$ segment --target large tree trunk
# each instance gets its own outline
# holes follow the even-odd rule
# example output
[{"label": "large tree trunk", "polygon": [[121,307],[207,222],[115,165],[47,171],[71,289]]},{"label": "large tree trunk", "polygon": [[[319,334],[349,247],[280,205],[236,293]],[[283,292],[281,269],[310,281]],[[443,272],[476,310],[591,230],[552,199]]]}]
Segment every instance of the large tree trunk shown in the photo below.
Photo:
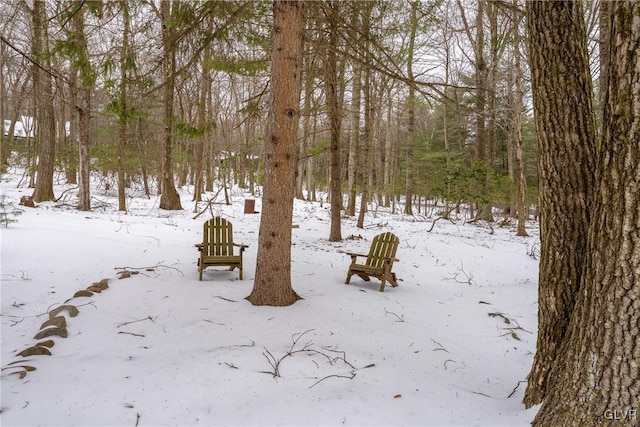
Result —
[{"label": "large tree trunk", "polygon": [[179,195],[175,187],[173,172],[173,119],[176,61],[176,40],[175,19],[172,15],[172,10],[175,6],[173,1],[166,0],[160,2],[160,8],[162,24],[162,34],[164,55],[163,68],[164,87],[163,90],[164,97],[163,102],[164,108],[163,123],[164,131],[163,136],[164,140],[163,144],[162,165],[162,191],[159,208],[169,210],[181,210],[182,208]]},{"label": "large tree trunk", "polygon": [[560,357],[559,347],[567,331],[570,316],[574,308],[576,295],[584,270],[588,227],[590,222],[595,163],[595,122],[592,101],[592,85],[587,54],[583,10],[580,2],[527,2],[533,97],[538,146],[541,257],[539,269],[539,295],[537,348],[524,399],[527,407],[540,403],[546,396],[552,362]]},{"label": "large tree trunk", "polygon": [[265,170],[265,178],[261,218],[258,240],[256,274],[252,293],[246,298],[254,305],[286,306],[292,304],[300,298],[291,287],[291,236],[296,165],[297,134],[300,110],[301,75],[302,71],[303,5],[301,1],[287,1],[277,0],[273,2],[274,22],[272,35],[271,70],[271,103],[269,115],[269,127],[264,154]]},{"label": "large tree trunk", "polygon": [[[610,61],[603,115],[602,155],[598,157],[596,188],[592,221],[586,250],[580,253],[587,259],[583,265],[580,289],[563,345],[557,355],[547,386],[547,395],[534,421],[533,426],[637,426],[640,419],[640,323],[640,196],[640,146],[638,142],[640,127],[640,5],[635,1],[613,2],[610,23]],[[562,27],[562,21],[555,21],[556,27]]]},{"label": "large tree trunk", "polygon": [[50,201],[55,199],[53,188],[53,179],[55,155],[55,131],[54,108],[54,98],[51,75],[47,71],[50,67],[47,27],[46,6],[45,1],[35,1],[33,7],[32,21],[33,29],[33,57],[40,66],[33,65],[33,79],[36,103],[36,134],[38,146],[38,158],[35,187],[32,198],[37,202]]}]

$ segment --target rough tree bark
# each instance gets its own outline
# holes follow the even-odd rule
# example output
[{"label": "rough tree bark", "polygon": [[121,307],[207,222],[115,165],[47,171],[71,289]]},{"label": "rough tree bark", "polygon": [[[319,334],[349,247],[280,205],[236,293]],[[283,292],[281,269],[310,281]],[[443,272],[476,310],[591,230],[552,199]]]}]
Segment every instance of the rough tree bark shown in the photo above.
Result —
[{"label": "rough tree bark", "polygon": [[33,57],[36,62],[33,66],[33,83],[37,108],[35,120],[36,126],[36,134],[38,146],[38,159],[33,200],[37,202],[50,201],[55,199],[53,188],[53,181],[55,154],[55,130],[54,107],[54,96],[52,84],[52,78],[48,71],[50,62],[47,29],[46,4],[42,1],[36,1],[33,5],[32,15],[33,47]]},{"label": "rough tree bark", "polygon": [[545,397],[553,361],[558,359],[560,345],[567,331],[570,315],[574,308],[575,298],[584,270],[588,228],[590,223],[595,164],[595,120],[592,99],[592,85],[587,54],[585,28],[581,2],[533,2],[527,2],[527,13],[533,98],[538,145],[541,256],[539,270],[539,296],[537,349],[523,402],[528,407],[540,403]]},{"label": "rough tree bark", "polygon": [[246,299],[255,305],[289,306],[300,298],[291,287],[291,236],[296,165],[297,133],[300,114],[300,104],[302,61],[302,44],[304,25],[302,1],[287,1],[277,0],[273,2],[274,22],[272,36],[271,67],[271,102],[269,114],[269,128],[264,152],[265,174],[261,219],[258,240],[256,274],[252,292]]},{"label": "rough tree bark", "polygon": [[[548,380],[546,397],[532,425],[537,426],[637,426],[640,419],[640,235],[640,145],[640,24],[640,3],[633,1],[619,1],[611,4],[608,73],[604,102],[602,139],[597,163],[593,212],[586,250],[581,252],[585,259],[582,269],[580,288],[563,344],[558,352]],[[562,21],[556,21],[555,26],[562,27]]]}]

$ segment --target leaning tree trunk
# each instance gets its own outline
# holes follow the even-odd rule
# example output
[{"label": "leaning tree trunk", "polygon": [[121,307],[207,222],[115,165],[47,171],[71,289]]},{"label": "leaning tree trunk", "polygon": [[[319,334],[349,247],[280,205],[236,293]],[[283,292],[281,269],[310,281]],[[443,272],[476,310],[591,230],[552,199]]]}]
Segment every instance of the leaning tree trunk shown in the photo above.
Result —
[{"label": "leaning tree trunk", "polygon": [[540,226],[541,252],[539,271],[539,296],[537,349],[523,402],[528,407],[540,403],[545,397],[552,363],[559,358],[559,347],[567,331],[569,319],[574,307],[576,294],[584,270],[588,228],[591,216],[591,204],[594,181],[595,149],[594,142],[596,138],[594,112],[592,104],[592,87],[586,45],[586,35],[581,2],[535,2],[527,2],[533,98],[538,145],[539,197],[541,213]]},{"label": "leaning tree trunk", "polygon": [[613,3],[609,22],[611,30],[610,58],[603,117],[602,155],[597,166],[596,191],[591,225],[580,289],[565,340],[556,358],[556,363],[549,378],[545,400],[534,421],[533,426],[637,426],[640,419],[640,251],[640,157],[640,67],[640,3],[628,1]]},{"label": "leaning tree trunk", "polygon": [[291,287],[291,236],[296,165],[297,134],[300,112],[300,102],[302,63],[302,43],[304,24],[302,2],[277,0],[273,2],[274,22],[272,35],[271,70],[271,103],[269,115],[269,128],[264,151],[265,167],[265,179],[256,265],[256,274],[253,289],[247,299],[254,305],[289,306],[300,298]]}]

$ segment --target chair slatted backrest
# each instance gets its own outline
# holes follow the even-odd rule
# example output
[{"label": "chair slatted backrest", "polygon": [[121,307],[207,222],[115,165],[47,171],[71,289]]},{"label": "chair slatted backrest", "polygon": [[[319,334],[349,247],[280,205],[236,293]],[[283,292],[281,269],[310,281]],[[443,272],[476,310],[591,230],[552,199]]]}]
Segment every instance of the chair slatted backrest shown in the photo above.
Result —
[{"label": "chair slatted backrest", "polygon": [[204,242],[204,250],[206,256],[233,256],[233,235],[232,224],[225,219],[220,217],[214,217],[213,219],[209,220],[204,223]]},{"label": "chair slatted backrest", "polygon": [[385,232],[374,237],[370,250],[367,257],[366,265],[377,268],[382,268],[386,258],[395,258],[396,253],[399,242],[399,238],[390,232]]}]

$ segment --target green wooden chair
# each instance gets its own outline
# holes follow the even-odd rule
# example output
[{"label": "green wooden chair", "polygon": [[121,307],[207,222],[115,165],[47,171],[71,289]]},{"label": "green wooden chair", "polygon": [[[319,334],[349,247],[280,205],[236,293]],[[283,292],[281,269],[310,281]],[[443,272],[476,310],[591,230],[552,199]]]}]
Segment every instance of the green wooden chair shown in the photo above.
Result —
[{"label": "green wooden chair", "polygon": [[[396,275],[391,271],[394,262],[399,260],[395,257],[399,241],[398,237],[389,232],[375,236],[368,254],[350,253],[346,254],[352,257],[345,283],[349,284],[353,274],[357,275],[366,281],[370,281],[370,276],[378,279],[382,282],[379,289],[382,293],[385,287],[385,283],[388,282],[394,287],[398,286]],[[366,258],[364,265],[356,262],[358,257]]]},{"label": "green wooden chair", "polygon": [[[233,242],[233,231],[231,222],[218,216],[205,222],[203,226],[203,243],[195,245],[200,253],[200,258],[198,259],[199,279],[201,282],[204,268],[211,267],[228,266],[230,271],[238,267],[239,270],[239,280],[243,280],[243,252],[249,245],[238,244]],[[234,247],[239,247],[239,253],[234,255]]]}]

